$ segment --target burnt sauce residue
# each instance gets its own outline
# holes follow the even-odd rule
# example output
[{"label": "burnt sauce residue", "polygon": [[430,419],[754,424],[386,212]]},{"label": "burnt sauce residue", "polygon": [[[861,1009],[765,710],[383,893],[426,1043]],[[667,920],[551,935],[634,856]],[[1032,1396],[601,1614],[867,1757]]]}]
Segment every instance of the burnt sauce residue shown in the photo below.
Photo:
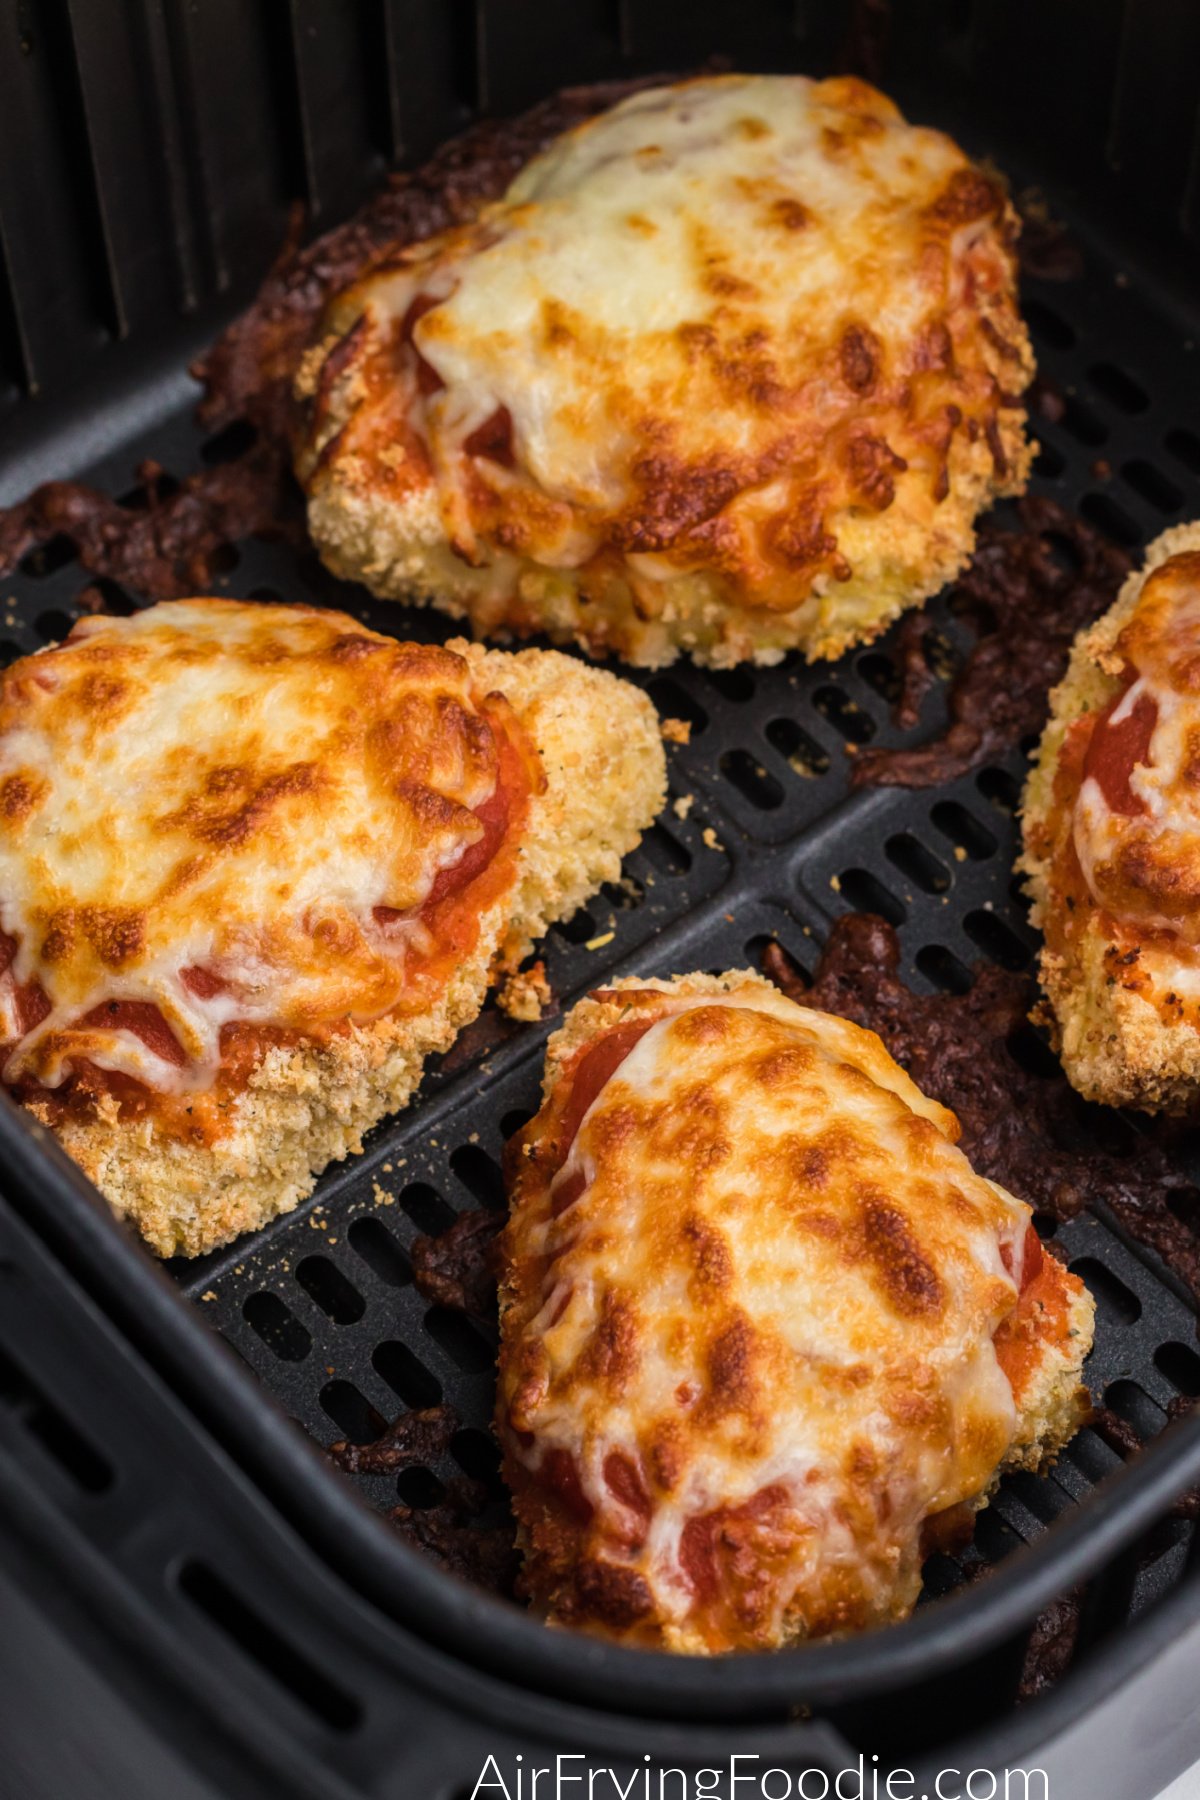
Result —
[{"label": "burnt sauce residue", "polygon": [[[461,1475],[440,1484],[442,1492],[435,1505],[424,1507],[397,1505],[386,1515],[408,1542],[435,1559],[443,1568],[492,1592],[512,1597],[519,1564],[512,1517],[491,1525],[482,1519],[493,1498],[486,1483]],[[360,1445],[343,1440],[330,1445],[325,1454],[345,1473],[358,1476],[392,1476],[411,1468],[425,1468],[445,1457],[462,1423],[452,1407],[443,1404],[398,1415],[373,1442]]]},{"label": "burnt sauce residue", "polygon": [[[978,637],[948,694],[949,723],[941,734],[913,748],[876,748],[858,752],[850,777],[855,787],[873,784],[923,788],[949,781],[1004,754],[1046,722],[1049,689],[1064,673],[1075,633],[1109,607],[1130,567],[1129,558],[1095,531],[1046,497],[1028,496],[1018,503],[1019,529],[984,524],[973,559],[951,589],[951,608],[972,625]],[[924,609],[905,617],[896,640],[902,686],[894,710],[896,724],[909,729],[918,722],[922,700],[933,679],[923,644],[931,622]]]}]

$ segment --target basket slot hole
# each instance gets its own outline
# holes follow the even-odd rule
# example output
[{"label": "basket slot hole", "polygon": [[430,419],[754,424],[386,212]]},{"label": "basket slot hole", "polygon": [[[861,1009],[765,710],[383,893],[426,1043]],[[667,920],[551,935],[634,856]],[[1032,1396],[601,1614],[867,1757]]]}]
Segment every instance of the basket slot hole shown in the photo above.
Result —
[{"label": "basket slot hole", "polygon": [[687,849],[661,823],[655,823],[643,837],[641,848],[647,859],[659,874],[670,877],[678,877],[687,873],[693,860]]},{"label": "basket slot hole", "polygon": [[388,1340],[377,1346],[372,1356],[372,1364],[376,1371],[407,1407],[421,1409],[437,1405],[443,1400],[441,1384],[403,1343],[396,1340]]},{"label": "basket slot hole", "polygon": [[878,914],[894,926],[902,924],[907,916],[907,908],[871,871],[855,868],[842,873],[839,879],[839,887],[842,897],[855,911]]},{"label": "basket slot hole", "polygon": [[344,1379],[334,1379],[325,1384],[318,1397],[322,1409],[342,1433],[345,1439],[356,1445],[363,1445],[377,1441],[386,1428],[386,1420],[352,1383]]},{"label": "basket slot hole", "polygon": [[340,1325],[354,1324],[361,1319],[365,1311],[365,1303],[362,1297],[334,1263],[322,1255],[313,1255],[305,1258],[296,1268],[295,1277],[300,1286],[331,1320]]},{"label": "basket slot hole", "polygon": [[758,810],[773,810],[781,805],[784,797],[783,790],[779,782],[745,750],[735,749],[724,754],[720,760],[721,771],[729,782]]},{"label": "basket slot hole", "polygon": [[1118,1454],[1091,1429],[1083,1428],[1060,1453],[1092,1483],[1097,1483],[1113,1470],[1121,1460]]},{"label": "basket slot hole", "polygon": [[1155,1350],[1153,1359],[1157,1368],[1181,1394],[1191,1398],[1200,1397],[1200,1355],[1183,1343],[1171,1341],[1161,1345]]},{"label": "basket slot hole", "polygon": [[806,779],[818,778],[828,772],[830,765],[829,754],[792,720],[781,717],[768,723],[765,733],[768,742],[783,755],[794,772]]},{"label": "basket slot hole", "polygon": [[882,698],[891,705],[900,697],[902,683],[900,673],[892,658],[881,651],[871,651],[859,658],[855,668],[864,681]]},{"label": "basket slot hole", "polygon": [[709,721],[708,714],[682,685],[668,675],[654,678],[648,685],[648,691],[661,718],[675,718],[683,720],[689,724],[694,735],[698,735],[706,729]]},{"label": "basket slot hole", "polygon": [[1124,413],[1134,415],[1145,411],[1150,405],[1149,397],[1143,387],[1126,371],[1111,362],[1101,362],[1091,366],[1088,371],[1088,378],[1095,390],[1108,402]]},{"label": "basket slot hole", "polygon": [[35,629],[44,642],[49,643],[59,642],[67,637],[76,621],[72,615],[60,608],[52,608],[39,613],[35,620]]},{"label": "basket slot hole", "polygon": [[1028,1471],[1017,1471],[1007,1476],[1005,1488],[1042,1523],[1047,1525],[1052,1524],[1061,1513],[1072,1505],[1072,1501],[1065,1491],[1052,1482],[1040,1480]]},{"label": "basket slot hole", "polygon": [[1154,465],[1143,459],[1134,459],[1123,465],[1122,473],[1128,484],[1147,502],[1166,515],[1172,515],[1178,512],[1183,504],[1183,492]]},{"label": "basket slot hole", "polygon": [[756,681],[752,672],[744,668],[722,669],[707,668],[703,670],[704,679],[726,700],[737,703],[744,703],[752,698],[756,690]]},{"label": "basket slot hole", "polygon": [[871,716],[840,688],[828,684],[820,688],[813,695],[813,706],[839,733],[847,743],[865,744],[875,735],[875,724]]},{"label": "basket slot hole", "polygon": [[1095,1152],[1118,1158],[1132,1156],[1140,1145],[1139,1133],[1121,1114],[1110,1108],[1086,1101],[1072,1090],[1068,1095],[1069,1116],[1059,1121],[1059,1136],[1066,1146],[1082,1153]]},{"label": "basket slot hole", "polygon": [[494,1350],[470,1324],[461,1313],[442,1307],[432,1307],[425,1316],[425,1328],[429,1334],[451,1358],[457,1367],[464,1373],[477,1373],[490,1368],[494,1361]]},{"label": "basket slot hole", "polygon": [[493,1438],[481,1430],[466,1427],[454,1435],[450,1447],[452,1456],[466,1475],[489,1486],[494,1490],[499,1490],[501,1485],[500,1470],[501,1457],[499,1447]]},{"label": "basket slot hole", "polygon": [[991,961],[1008,970],[1019,971],[1028,966],[1031,953],[1010,928],[994,914],[983,909],[977,909],[967,914],[963,921],[963,928],[969,938]]},{"label": "basket slot hole", "polygon": [[1039,1237],[1043,1241],[1054,1238],[1057,1234],[1059,1221],[1053,1213],[1035,1210],[1032,1221]]},{"label": "basket slot hole", "polygon": [[285,596],[277,590],[268,586],[256,586],[249,591],[248,598],[268,604],[285,604]]},{"label": "basket slot hole", "polygon": [[514,1108],[505,1113],[502,1117],[500,1124],[501,1137],[506,1141],[513,1136],[527,1124],[536,1114],[536,1108]]},{"label": "basket slot hole", "polygon": [[76,560],[77,550],[73,539],[63,534],[58,534],[30,551],[18,564],[20,574],[33,579],[45,579]]},{"label": "basket slot hole", "polygon": [[585,943],[597,935],[597,925],[592,913],[585,907],[581,907],[567,920],[558,922],[554,928],[557,933],[570,944],[578,946]]},{"label": "basket slot hole", "polygon": [[0,668],[6,668],[13,662],[21,657],[24,653],[20,645],[11,640],[1,640],[0,645]]},{"label": "basket slot hole", "polygon": [[965,994],[973,984],[972,972],[950,951],[942,945],[932,944],[920,948],[915,959],[915,966],[922,975],[941,991],[954,994]]},{"label": "basket slot hole", "polygon": [[1006,1041],[1006,1048],[1015,1063],[1028,1073],[1042,1079],[1053,1079],[1061,1076],[1060,1064],[1047,1043],[1031,1024],[1024,1023],[1011,1032]]},{"label": "basket slot hole", "polygon": [[618,882],[605,882],[601,890],[608,901],[617,911],[632,911],[642,904],[645,896],[645,890],[641,882],[631,875],[623,874]]},{"label": "basket slot hole", "polygon": [[1195,474],[1200,475],[1200,436],[1182,427],[1175,427],[1167,432],[1164,439],[1165,447],[1181,464]]},{"label": "basket slot hole", "polygon": [[256,429],[246,420],[238,418],[203,443],[200,454],[205,464],[214,465],[236,461],[253,447],[259,437]]},{"label": "basket slot hole", "polygon": [[1061,476],[1067,468],[1066,457],[1049,441],[1042,439],[1036,439],[1036,452],[1033,467],[1033,473],[1042,479],[1053,480]]},{"label": "basket slot hole", "polygon": [[312,1340],[307,1330],[278,1295],[265,1290],[249,1295],[243,1306],[243,1317],[270,1352],[282,1361],[300,1362],[309,1354]]},{"label": "basket slot hole", "polygon": [[1079,509],[1082,516],[1090,523],[1121,545],[1132,548],[1140,545],[1143,540],[1143,532],[1131,516],[1108,494],[1090,493],[1083,497]]},{"label": "basket slot hole", "polygon": [[85,1439],[33,1381],[0,1350],[0,1405],[18,1419],[23,1428],[84,1492],[98,1494],[109,1488],[115,1479],[111,1463]]},{"label": "basket slot hole", "polygon": [[413,1183],[404,1189],[398,1197],[400,1207],[420,1231],[428,1235],[436,1235],[453,1224],[457,1215],[454,1210],[438,1192],[426,1183]]},{"label": "basket slot hole", "polygon": [[996,853],[999,844],[993,833],[957,801],[940,801],[931,810],[931,821],[937,830],[972,860],[986,860]]},{"label": "basket slot hole", "polygon": [[478,1145],[468,1144],[455,1150],[450,1157],[450,1165],[454,1173],[472,1195],[486,1207],[494,1209],[504,1207],[506,1200],[504,1180],[500,1168],[494,1159]]},{"label": "basket slot hole", "polygon": [[947,893],[952,884],[949,869],[911,833],[899,833],[888,839],[885,845],[885,854],[899,871],[926,894],[939,895]]},{"label": "basket slot hole", "polygon": [[1010,772],[1001,768],[992,767],[983,769],[976,778],[976,785],[981,795],[999,810],[1010,815],[1015,815],[1020,799],[1020,784]]},{"label": "basket slot hole", "polygon": [[1040,300],[1028,298],[1022,301],[1022,310],[1027,323],[1035,338],[1049,347],[1060,350],[1072,348],[1078,339],[1074,327],[1054,309]]},{"label": "basket slot hole", "polygon": [[989,1506],[977,1518],[974,1537],[974,1546],[984,1560],[990,1564],[998,1563],[1019,1547],[1023,1541],[1020,1536],[993,1506]]},{"label": "basket slot hole", "polygon": [[421,1466],[415,1466],[402,1471],[396,1480],[396,1492],[402,1504],[417,1510],[426,1510],[438,1505],[444,1500],[446,1491],[444,1485],[433,1472]]},{"label": "basket slot hole", "polygon": [[411,1265],[403,1249],[384,1224],[375,1217],[357,1219],[348,1230],[348,1240],[353,1250],[380,1280],[390,1286],[401,1287],[412,1281]]},{"label": "basket slot hole", "polygon": [[89,589],[99,597],[103,613],[110,616],[125,617],[131,616],[140,609],[140,603],[113,579],[105,576],[93,576],[89,584]]},{"label": "basket slot hole", "polygon": [[1107,441],[1108,429],[1102,419],[1074,395],[1066,397],[1061,423],[1065,430],[1080,443],[1087,447],[1098,447]]},{"label": "basket slot hole", "polygon": [[1144,1441],[1160,1433],[1167,1420],[1166,1412],[1134,1380],[1122,1378],[1109,1385],[1104,1394],[1104,1402],[1115,1413],[1134,1427]]},{"label": "basket slot hole", "polygon": [[186,1561],[178,1575],[178,1587],[191,1603],[207,1617],[239,1654],[255,1662],[272,1680],[287,1690],[301,1705],[337,1730],[349,1730],[359,1723],[361,1711],[354,1699],[339,1688],[326,1667],[318,1668],[278,1634],[273,1627],[248,1606],[216,1572],[197,1560]]},{"label": "basket slot hole", "polygon": [[1069,1269],[1083,1280],[1094,1296],[1098,1312],[1107,1323],[1116,1326],[1127,1327],[1136,1323],[1141,1316],[1142,1308],[1139,1298],[1105,1265],[1095,1258],[1083,1257],[1071,1262]]}]

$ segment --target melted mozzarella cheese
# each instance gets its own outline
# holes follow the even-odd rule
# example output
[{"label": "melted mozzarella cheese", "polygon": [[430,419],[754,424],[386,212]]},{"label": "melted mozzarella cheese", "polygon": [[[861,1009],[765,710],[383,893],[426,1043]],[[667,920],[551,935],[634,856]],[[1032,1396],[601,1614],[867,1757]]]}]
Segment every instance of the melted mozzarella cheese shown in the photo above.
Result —
[{"label": "melted mozzarella cheese", "polygon": [[[580,1561],[620,1566],[644,1584],[653,1639],[677,1648],[728,1648],[707,1638],[687,1546],[696,1522],[749,1509],[767,1492],[787,1545],[739,1598],[734,1641],[778,1643],[791,1633],[865,1624],[907,1610],[919,1586],[922,1521],[985,1492],[1013,1437],[1017,1411],[992,1338],[1016,1302],[1030,1209],[973,1170],[954,1144],[958,1122],[917,1090],[870,1032],[750,986],[727,997],[654,1000],[661,1013],[589,1105],[560,1173],[522,1177],[507,1241],[513,1279],[502,1352],[500,1422],[509,1456],[536,1482],[565,1455],[593,1512]],[[612,1480],[614,1455],[638,1472],[650,1510],[626,1482]],[[533,1531],[533,1583],[547,1545]],[[555,1194],[579,1193],[556,1218]]]},{"label": "melted mozzarella cheese", "polygon": [[[303,1029],[346,1019],[365,1021],[404,1001],[409,962],[431,947],[420,913],[439,870],[455,863],[484,831],[474,812],[495,790],[498,764],[492,731],[472,696],[467,665],[453,653],[384,639],[340,612],[197,599],[155,606],[129,617],[81,620],[63,645],[10,666],[0,685],[0,925],[17,947],[0,986],[0,1031],[9,1046],[3,1076],[58,1086],[79,1056],[168,1092],[204,1087],[214,1080],[222,1027],[233,1020]],[[110,1001],[156,1007],[176,1041],[180,1055],[161,1054],[132,1029],[87,1017]],[[21,994],[38,984],[49,1012],[32,1030],[23,1029]]]}]

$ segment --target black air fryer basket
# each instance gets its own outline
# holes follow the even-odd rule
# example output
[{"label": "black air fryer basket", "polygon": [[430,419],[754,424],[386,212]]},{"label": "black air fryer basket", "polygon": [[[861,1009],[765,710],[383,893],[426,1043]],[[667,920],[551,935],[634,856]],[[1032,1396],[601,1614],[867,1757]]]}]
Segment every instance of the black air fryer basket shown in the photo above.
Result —
[{"label": "black air fryer basket", "polygon": [[[6,1101],[0,1115],[0,1796],[364,1796],[466,1800],[491,1754],[516,1795],[516,1773],[574,1753],[655,1795],[659,1766],[723,1770],[715,1793],[732,1795],[731,1755],[798,1770],[907,1767],[927,1793],[938,1769],[1047,1768],[1055,1800],[1082,1792],[1138,1800],[1200,1754],[1200,1722],[1178,1666],[1200,1623],[1196,1506],[1177,1502],[1200,1477],[1200,1420],[1178,1402],[1200,1394],[1195,1296],[1100,1204],[1057,1231],[1099,1301],[1089,1384],[1149,1444],[1131,1463],[1086,1429],[1049,1476],[1007,1479],[964,1560],[939,1559],[912,1621],[860,1640],[714,1662],[644,1655],[557,1632],[439,1568],[378,1516],[401,1503],[416,1518],[469,1479],[489,1495],[470,1529],[495,1530],[505,1515],[490,1432],[495,1332],[417,1293],[409,1251],[471,1209],[501,1204],[500,1147],[536,1105],[546,1025],[514,1027],[492,1008],[427,1078],[413,1107],[373,1132],[364,1155],[328,1171],[312,1200],[263,1231],[197,1263],[154,1266],[48,1137]],[[861,0],[692,0],[289,0],[0,0],[0,506],[45,479],[77,475],[124,496],[147,457],[176,479],[237,449],[237,433],[205,441],[185,365],[253,293],[299,199],[320,230],[348,213],[393,164],[414,164],[478,114],[516,112],[561,85],[706,63],[822,74],[852,67],[885,85],[911,118],[946,128],[1067,225],[1083,262],[1072,280],[1027,279],[1024,297],[1042,371],[1066,403],[1033,421],[1042,444],[1033,485],[1134,553],[1169,524],[1200,515],[1200,9],[1176,0]],[[903,978],[919,991],[957,988],[979,961],[1026,967],[1036,946],[1012,872],[1024,749],[936,789],[851,788],[851,758],[861,745],[922,741],[944,724],[948,681],[938,681],[907,735],[892,723],[893,639],[829,665],[635,675],[692,736],[670,752],[673,800],[614,885],[548,937],[545,968],[561,1007],[610,977],[758,964],[773,939],[808,971],[839,912],[879,912],[899,929]],[[219,592],[336,604],[397,635],[450,635],[440,617],[378,604],[324,573],[312,553],[253,538],[229,554]],[[4,583],[0,654],[10,660],[64,634],[89,577],[53,542]],[[462,1423],[428,1462],[348,1479],[312,1445],[373,1443],[397,1414],[448,1402]],[[1016,1704],[1031,1632],[1053,1633],[1056,1601],[1083,1592],[1049,1692]],[[933,608],[948,667],[967,650],[970,630],[943,598]],[[106,605],[139,604],[108,584]]]}]

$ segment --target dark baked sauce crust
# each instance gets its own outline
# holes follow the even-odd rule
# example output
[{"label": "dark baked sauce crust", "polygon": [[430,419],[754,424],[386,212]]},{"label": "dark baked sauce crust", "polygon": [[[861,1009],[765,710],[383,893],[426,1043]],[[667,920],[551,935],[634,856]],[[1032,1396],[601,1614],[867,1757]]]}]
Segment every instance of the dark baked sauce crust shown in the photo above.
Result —
[{"label": "dark baked sauce crust", "polygon": [[[1131,564],[1125,554],[1048,498],[1029,496],[1017,503],[1019,530],[983,525],[974,558],[951,590],[951,608],[973,626],[978,638],[950,691],[946,731],[913,749],[867,749],[856,756],[851,778],[854,787],[874,784],[922,788],[949,781],[1000,756],[1045,724],[1049,689],[1064,675],[1074,635],[1111,605]],[[897,634],[902,689],[895,704],[895,722],[903,728],[916,726],[925,693],[934,680],[922,647],[932,621],[924,608],[906,615]]]}]

